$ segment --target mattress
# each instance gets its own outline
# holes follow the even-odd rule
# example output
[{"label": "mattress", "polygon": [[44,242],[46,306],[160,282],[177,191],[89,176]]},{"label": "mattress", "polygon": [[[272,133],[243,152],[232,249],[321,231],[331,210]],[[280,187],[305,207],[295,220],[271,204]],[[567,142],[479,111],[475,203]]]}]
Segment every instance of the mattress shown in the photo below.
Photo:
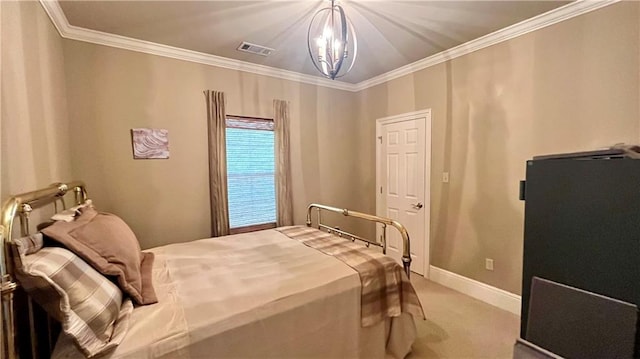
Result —
[{"label": "mattress", "polygon": [[[262,231],[163,246],[148,250],[156,254],[153,272],[154,285],[159,300],[157,304],[138,307],[133,311],[127,338],[105,358],[282,358],[286,357],[351,358],[377,358],[390,357],[401,358],[408,354],[416,334],[413,316],[403,314],[366,328],[361,327],[360,314],[360,281],[357,273],[339,260],[313,249],[274,230]],[[60,336],[52,358],[79,358],[83,357],[66,336]]]}]

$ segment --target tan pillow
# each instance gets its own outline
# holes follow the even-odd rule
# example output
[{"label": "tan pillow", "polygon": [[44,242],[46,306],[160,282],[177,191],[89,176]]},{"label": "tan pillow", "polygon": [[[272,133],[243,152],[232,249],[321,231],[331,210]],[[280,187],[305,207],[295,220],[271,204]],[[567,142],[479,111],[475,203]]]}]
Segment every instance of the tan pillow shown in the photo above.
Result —
[{"label": "tan pillow", "polygon": [[82,213],[72,222],[57,222],[42,230],[44,234],[59,242],[82,258],[104,275],[115,276],[119,287],[126,293],[130,295],[137,304],[152,304],[158,302],[152,284],[152,266],[154,257],[152,253],[145,253],[141,251],[138,241],[135,235],[124,221],[115,215],[106,213],[99,213],[91,207],[81,209]]}]

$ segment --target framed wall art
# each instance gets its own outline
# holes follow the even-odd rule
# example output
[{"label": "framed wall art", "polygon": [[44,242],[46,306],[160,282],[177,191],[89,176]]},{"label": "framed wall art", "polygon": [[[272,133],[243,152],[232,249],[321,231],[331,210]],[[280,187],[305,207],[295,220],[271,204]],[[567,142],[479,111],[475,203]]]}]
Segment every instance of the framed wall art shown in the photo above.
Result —
[{"label": "framed wall art", "polygon": [[164,129],[140,128],[131,129],[133,153],[133,159],[169,159],[168,130]]}]

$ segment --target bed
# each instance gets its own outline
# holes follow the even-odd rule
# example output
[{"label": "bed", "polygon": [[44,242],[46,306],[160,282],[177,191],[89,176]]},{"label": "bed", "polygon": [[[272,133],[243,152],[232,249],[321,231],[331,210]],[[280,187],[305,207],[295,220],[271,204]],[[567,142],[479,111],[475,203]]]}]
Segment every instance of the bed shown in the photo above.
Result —
[{"label": "bed", "polygon": [[[421,320],[425,316],[408,278],[410,266],[409,238],[403,226],[391,220],[361,213],[319,205],[310,205],[307,216],[307,226],[287,227],[168,245],[145,250],[155,257],[151,272],[157,303],[137,306],[128,315],[125,333],[118,345],[96,356],[108,358],[281,358],[285,357],[360,358],[403,358],[409,353],[416,334],[414,316]],[[9,358],[45,357],[62,358],[85,358],[70,336],[63,334],[56,339],[51,319],[39,320],[29,296],[26,305],[19,305],[19,284],[16,280],[11,257],[19,254],[11,250],[1,251],[2,277],[2,353]],[[4,206],[1,231],[4,249],[11,247],[13,217],[20,217],[22,235],[29,233],[29,215],[34,209],[47,205],[66,207],[61,199],[68,192],[75,194],[76,203],[84,203],[88,197],[82,181],[56,185],[44,189],[13,197]],[[376,221],[384,227],[391,226],[399,229],[405,245],[404,268],[384,257],[379,250],[374,251],[370,246],[386,247],[384,239],[380,242],[371,241],[322,223],[320,211],[338,211],[344,215]],[[361,259],[367,256],[378,257],[384,264],[369,272],[388,273],[380,277],[367,277],[360,267],[371,265]],[[38,322],[46,322],[46,333],[34,328]],[[316,228],[311,227],[313,210],[317,213]]]}]

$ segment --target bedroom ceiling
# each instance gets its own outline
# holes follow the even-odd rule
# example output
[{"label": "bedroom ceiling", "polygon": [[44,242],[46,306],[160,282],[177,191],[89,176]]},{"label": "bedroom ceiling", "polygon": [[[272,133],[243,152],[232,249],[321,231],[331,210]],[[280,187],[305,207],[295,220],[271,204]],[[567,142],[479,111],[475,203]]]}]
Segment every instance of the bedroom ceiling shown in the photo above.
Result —
[{"label": "bedroom ceiling", "polygon": [[[69,25],[128,37],[315,76],[320,76],[309,58],[306,42],[307,29],[312,16],[318,9],[330,5],[327,1],[84,1],[59,1]],[[359,51],[355,66],[351,72],[340,80],[350,83],[358,83],[438,53],[503,28],[567,4],[567,1],[387,1],[340,1],[356,29]],[[240,52],[235,49],[243,41],[274,48],[275,52],[268,57]]]}]

